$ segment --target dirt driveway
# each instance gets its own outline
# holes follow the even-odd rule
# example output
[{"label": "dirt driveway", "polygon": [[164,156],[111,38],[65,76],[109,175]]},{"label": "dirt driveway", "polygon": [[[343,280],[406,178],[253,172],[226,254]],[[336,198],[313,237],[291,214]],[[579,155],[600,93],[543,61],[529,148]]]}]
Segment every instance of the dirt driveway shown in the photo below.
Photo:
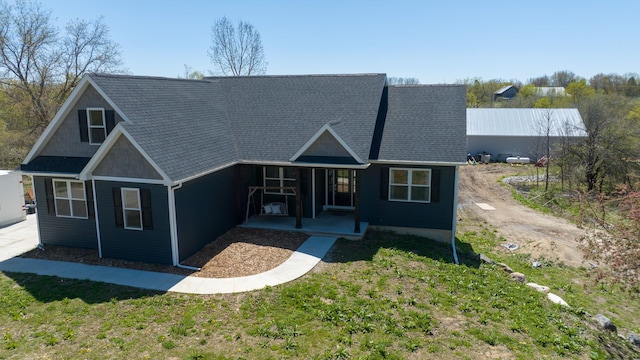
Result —
[{"label": "dirt driveway", "polygon": [[[535,260],[542,256],[546,259],[561,261],[568,265],[576,266],[587,265],[576,240],[586,232],[564,219],[540,213],[520,204],[513,199],[510,188],[498,182],[503,176],[522,175],[527,172],[527,167],[514,167],[504,164],[494,164],[480,165],[473,166],[462,166],[460,172],[458,216],[462,219],[459,226],[460,231],[468,228],[472,222],[485,221],[493,226],[498,231],[498,235],[503,236],[507,242],[520,245],[516,252],[530,253]],[[481,208],[482,204],[487,204],[495,210]]]}]

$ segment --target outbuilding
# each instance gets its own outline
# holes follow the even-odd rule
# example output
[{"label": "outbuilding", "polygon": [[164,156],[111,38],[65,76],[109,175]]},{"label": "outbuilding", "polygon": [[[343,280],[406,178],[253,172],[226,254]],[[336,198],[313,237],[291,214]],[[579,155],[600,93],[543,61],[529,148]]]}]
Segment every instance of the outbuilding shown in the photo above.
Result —
[{"label": "outbuilding", "polygon": [[528,157],[535,160],[545,154],[547,128],[549,131],[549,137],[552,149],[562,137],[573,139],[587,136],[583,121],[578,110],[574,108],[554,109],[530,108],[468,108],[466,117],[467,123],[467,152],[472,155],[483,154],[489,154],[492,161],[505,161],[507,157]]},{"label": "outbuilding", "polygon": [[0,170],[0,227],[6,226],[18,222],[25,220],[26,216],[23,208],[24,202],[24,193],[21,173],[7,170]]}]

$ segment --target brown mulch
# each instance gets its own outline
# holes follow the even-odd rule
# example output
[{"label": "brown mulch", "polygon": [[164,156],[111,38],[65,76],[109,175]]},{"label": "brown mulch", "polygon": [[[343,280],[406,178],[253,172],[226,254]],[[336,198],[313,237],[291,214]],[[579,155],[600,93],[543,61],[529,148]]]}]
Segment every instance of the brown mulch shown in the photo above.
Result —
[{"label": "brown mulch", "polygon": [[24,257],[50,260],[74,262],[92,265],[98,265],[168,273],[198,277],[217,278],[225,278],[252,275],[270,270],[282,264],[309,236],[302,233],[262,229],[234,228],[210,243],[183,263],[185,265],[201,268],[201,271],[193,271],[168,265],[155,264],[103,258],[99,258],[97,250],[91,250],[58,246],[46,246],[45,250],[35,249],[22,255]]}]

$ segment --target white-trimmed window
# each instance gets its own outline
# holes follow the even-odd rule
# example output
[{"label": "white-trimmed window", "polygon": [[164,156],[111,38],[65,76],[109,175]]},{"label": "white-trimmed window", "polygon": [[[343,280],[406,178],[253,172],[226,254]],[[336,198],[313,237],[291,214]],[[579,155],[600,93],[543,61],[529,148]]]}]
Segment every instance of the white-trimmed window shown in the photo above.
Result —
[{"label": "white-trimmed window", "polygon": [[389,179],[389,200],[392,201],[418,202],[422,202],[426,203],[430,202],[431,178],[431,169],[425,169],[395,168],[390,168]]},{"label": "white-trimmed window", "polygon": [[104,108],[86,108],[87,116],[88,129],[89,141],[90,144],[100,144],[105,141],[106,135],[106,129],[105,112]]},{"label": "white-trimmed window", "polygon": [[121,188],[122,206],[124,225],[124,229],[135,230],[143,230],[142,214],[142,210],[140,198],[140,189],[136,188]]},{"label": "white-trimmed window", "polygon": [[56,216],[61,217],[78,218],[87,219],[88,217],[86,195],[84,183],[85,182],[69,180],[53,180],[53,191],[55,206],[55,210]]},{"label": "white-trimmed window", "polygon": [[268,187],[278,187],[281,189],[275,189],[273,188],[264,190],[264,194],[293,194],[293,191],[285,189],[282,189],[282,187],[291,187],[295,186],[295,168],[287,168],[279,167],[267,166],[263,168],[263,186]]}]

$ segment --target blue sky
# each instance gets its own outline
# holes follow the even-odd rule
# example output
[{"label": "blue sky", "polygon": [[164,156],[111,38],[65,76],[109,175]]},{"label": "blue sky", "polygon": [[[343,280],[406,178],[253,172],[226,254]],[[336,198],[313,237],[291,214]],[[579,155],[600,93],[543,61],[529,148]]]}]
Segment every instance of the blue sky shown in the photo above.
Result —
[{"label": "blue sky", "polygon": [[478,0],[410,1],[344,1],[324,0],[320,1],[162,0],[41,0],[61,26],[73,18],[94,19],[102,15],[111,32],[111,38],[120,44],[125,66],[131,74],[174,77],[184,75],[184,65],[203,71],[214,70],[207,53],[211,43],[211,27],[217,18],[226,16],[235,24],[239,19],[250,23],[260,32],[268,63],[267,75],[385,72],[390,76],[418,78],[421,83],[449,83],[468,78],[523,80],[566,69],[587,78],[599,73],[640,73],[640,1],[630,0],[593,1],[589,0],[482,1]]}]

